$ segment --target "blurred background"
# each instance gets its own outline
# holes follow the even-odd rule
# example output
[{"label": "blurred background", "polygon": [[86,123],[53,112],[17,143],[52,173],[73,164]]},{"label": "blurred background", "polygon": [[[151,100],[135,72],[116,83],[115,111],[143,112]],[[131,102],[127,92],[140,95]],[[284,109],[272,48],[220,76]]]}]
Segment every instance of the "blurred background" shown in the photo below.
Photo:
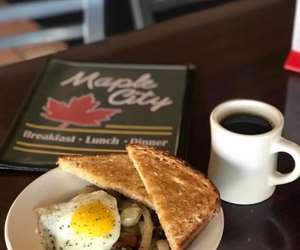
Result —
[{"label": "blurred background", "polygon": [[108,38],[112,36],[122,34],[128,32],[135,32],[155,24],[195,12],[200,11],[233,1],[233,0],[11,0],[10,0],[0,0],[0,66],[26,60],[68,49],[75,46],[97,42]]}]

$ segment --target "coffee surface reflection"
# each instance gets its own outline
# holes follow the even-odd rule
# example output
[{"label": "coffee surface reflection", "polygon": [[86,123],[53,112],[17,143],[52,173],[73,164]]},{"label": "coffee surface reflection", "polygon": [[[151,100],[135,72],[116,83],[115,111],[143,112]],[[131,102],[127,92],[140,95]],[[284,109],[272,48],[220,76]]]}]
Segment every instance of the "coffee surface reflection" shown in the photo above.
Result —
[{"label": "coffee surface reflection", "polygon": [[230,131],[241,134],[249,135],[253,135],[262,134],[270,131],[273,127],[269,121],[263,117],[251,114],[243,113],[235,113],[237,114],[232,114],[228,116],[221,120],[220,124],[225,128]]}]

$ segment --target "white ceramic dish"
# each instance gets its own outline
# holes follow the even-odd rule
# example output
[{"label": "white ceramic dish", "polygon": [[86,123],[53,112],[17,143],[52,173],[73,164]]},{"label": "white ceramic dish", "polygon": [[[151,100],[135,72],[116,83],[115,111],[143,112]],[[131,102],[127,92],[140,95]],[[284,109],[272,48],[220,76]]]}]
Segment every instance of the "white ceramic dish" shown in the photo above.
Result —
[{"label": "white ceramic dish", "polygon": [[[90,184],[70,174],[64,172],[59,169],[53,169],[35,180],[30,184],[21,192],[12,205],[7,215],[5,226],[5,239],[8,250],[42,250],[40,243],[39,236],[35,233],[37,222],[37,218],[34,209],[43,206],[50,205],[54,203],[65,201],[71,198],[81,191],[81,189]],[[224,221],[223,211],[221,211],[210,223],[205,229],[194,241],[188,250],[195,250],[200,249],[211,250],[215,250],[219,244],[223,233]]]}]

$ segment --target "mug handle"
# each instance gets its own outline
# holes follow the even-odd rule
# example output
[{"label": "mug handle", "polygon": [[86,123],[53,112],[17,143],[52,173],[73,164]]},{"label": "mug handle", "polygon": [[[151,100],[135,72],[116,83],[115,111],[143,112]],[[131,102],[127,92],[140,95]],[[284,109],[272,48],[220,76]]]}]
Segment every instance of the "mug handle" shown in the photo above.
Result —
[{"label": "mug handle", "polygon": [[297,179],[300,175],[300,146],[295,143],[288,140],[282,137],[280,137],[278,141],[277,141],[272,145],[271,150],[272,153],[285,152],[289,154],[293,157],[295,164],[294,168],[290,173],[284,174],[283,174],[278,171],[277,171],[271,176],[270,180],[270,184],[273,185],[279,185],[288,183],[293,181]]}]

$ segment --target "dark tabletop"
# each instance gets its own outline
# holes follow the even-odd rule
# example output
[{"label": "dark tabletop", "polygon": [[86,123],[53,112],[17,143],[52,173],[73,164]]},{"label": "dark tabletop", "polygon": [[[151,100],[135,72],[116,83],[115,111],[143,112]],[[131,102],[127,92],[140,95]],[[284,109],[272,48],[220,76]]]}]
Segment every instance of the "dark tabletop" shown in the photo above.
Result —
[{"label": "dark tabletop", "polygon": [[[231,98],[252,98],[267,102],[279,108],[286,115],[286,123],[284,133],[287,137],[300,143],[300,110],[298,102],[300,98],[300,81],[297,76],[284,71],[282,67],[290,47],[294,10],[294,1],[284,0],[243,0],[231,2],[225,5],[192,14],[152,26],[141,31],[110,38],[100,43],[71,49],[65,52],[54,55],[52,57],[87,62],[119,62],[142,63],[194,64],[197,68],[191,101],[192,105],[189,151],[188,161],[205,173],[207,168],[210,146],[209,123],[209,113],[218,103]],[[298,180],[293,183],[277,187],[275,194],[265,202],[249,206],[240,206],[223,203],[225,218],[225,227],[222,241],[218,249],[223,250],[270,249],[287,250],[300,248],[300,184]],[[13,119],[36,74],[45,64],[47,57],[0,68],[0,138],[4,138]],[[3,231],[6,214],[15,197],[26,185],[38,177],[41,173],[29,173],[0,171],[0,249],[5,249]],[[289,171],[293,165],[293,161],[285,155],[280,155],[279,164],[281,171]]]}]

